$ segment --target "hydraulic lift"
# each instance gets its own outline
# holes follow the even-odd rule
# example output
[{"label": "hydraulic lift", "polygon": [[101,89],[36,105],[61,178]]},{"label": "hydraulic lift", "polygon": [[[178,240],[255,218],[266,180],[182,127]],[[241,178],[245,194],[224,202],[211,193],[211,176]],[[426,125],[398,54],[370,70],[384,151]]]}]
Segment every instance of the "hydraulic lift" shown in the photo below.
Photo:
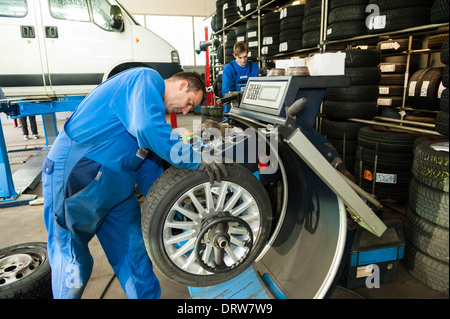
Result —
[{"label": "hydraulic lift", "polygon": [[236,122],[266,133],[266,137],[275,133],[280,140],[277,152],[277,158],[282,177],[284,189],[282,209],[276,226],[264,249],[251,266],[236,277],[224,283],[209,287],[188,287],[192,298],[325,298],[334,284],[343,259],[347,235],[347,223],[351,220],[368,230],[375,236],[380,237],[387,228],[371,207],[381,208],[381,204],[334,168],[302,132],[297,119],[301,119],[313,127],[327,88],[349,86],[349,79],[345,76],[281,76],[279,77],[260,77],[250,78],[243,93],[237,93],[223,99],[218,103],[234,101],[233,107],[227,115],[230,123]]},{"label": "hydraulic lift", "polygon": [[0,112],[3,112],[13,119],[26,116],[42,115],[46,145],[41,151],[19,169],[13,176],[11,172],[7,149],[2,127],[0,122],[0,207],[27,205],[30,201],[36,199],[35,195],[21,194],[27,188],[34,188],[40,179],[40,167],[48,151],[48,149],[53,143],[58,133],[56,118],[55,112],[73,111],[85,96],[67,96],[55,98],[29,99],[10,98],[0,100]]}]

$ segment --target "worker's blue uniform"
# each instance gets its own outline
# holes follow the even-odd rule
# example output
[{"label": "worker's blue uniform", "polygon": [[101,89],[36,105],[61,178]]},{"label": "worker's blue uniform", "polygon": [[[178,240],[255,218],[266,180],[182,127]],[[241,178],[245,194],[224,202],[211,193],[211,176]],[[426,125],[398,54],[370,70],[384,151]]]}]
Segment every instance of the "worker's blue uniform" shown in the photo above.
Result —
[{"label": "worker's blue uniform", "polygon": [[[255,63],[251,61],[247,61],[245,68],[237,64],[236,60],[234,60],[229,63],[225,65],[222,75],[222,96],[225,97],[225,93],[232,91],[244,91],[246,85],[248,81],[249,77],[257,77],[259,72],[259,66]],[[231,107],[230,104],[224,104],[224,112],[228,113]]]},{"label": "worker's blue uniform", "polygon": [[121,73],[102,83],[83,100],[57,137],[42,167],[45,224],[48,232],[48,254],[52,271],[52,290],[55,298],[80,298],[91,275],[93,260],[88,248],[88,243],[96,234],[109,261],[128,298],[159,298],[160,287],[144,245],[142,235],[139,203],[134,192],[136,181],[143,195],[147,193],[151,185],[163,171],[161,157],[176,166],[195,169],[200,165],[201,155],[190,148],[173,148],[179,141],[179,134],[172,131],[170,126],[166,121],[163,100],[165,85],[161,76],[151,69],[136,68]]}]

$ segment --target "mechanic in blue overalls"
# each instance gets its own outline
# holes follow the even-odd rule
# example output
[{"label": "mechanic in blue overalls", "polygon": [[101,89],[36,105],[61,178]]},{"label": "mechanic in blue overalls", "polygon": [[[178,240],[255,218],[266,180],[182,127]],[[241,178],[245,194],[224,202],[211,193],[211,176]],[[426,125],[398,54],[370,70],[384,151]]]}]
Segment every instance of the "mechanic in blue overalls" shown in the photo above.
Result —
[{"label": "mechanic in blue overalls", "polygon": [[[248,53],[249,51],[247,45],[243,42],[237,42],[233,48],[233,55],[236,59],[225,65],[222,75],[222,96],[224,97],[227,92],[244,91],[246,85],[248,81],[249,77],[257,77],[259,72],[259,68],[258,64],[248,60]],[[231,108],[231,104],[224,104],[223,109],[224,113],[228,113]]]},{"label": "mechanic in blue overalls", "polygon": [[166,121],[166,113],[186,113],[204,100],[206,95],[204,84],[198,74],[193,72],[181,72],[165,80],[155,71],[147,68],[135,68],[122,72],[102,83],[85,98],[67,121],[55,141],[42,166],[42,177],[45,225],[48,233],[48,253],[52,274],[52,288],[54,298],[80,298],[92,272],[93,260],[88,248],[89,241],[96,235],[118,279],[128,298],[159,298],[161,290],[145,248],[141,228],[140,206],[134,191],[136,182],[145,196],[153,183],[163,171],[161,158],[175,166],[206,171],[211,180],[221,181],[221,175],[228,175],[222,163],[217,163],[190,148],[173,147],[179,142],[179,134],[171,131],[171,126]]}]

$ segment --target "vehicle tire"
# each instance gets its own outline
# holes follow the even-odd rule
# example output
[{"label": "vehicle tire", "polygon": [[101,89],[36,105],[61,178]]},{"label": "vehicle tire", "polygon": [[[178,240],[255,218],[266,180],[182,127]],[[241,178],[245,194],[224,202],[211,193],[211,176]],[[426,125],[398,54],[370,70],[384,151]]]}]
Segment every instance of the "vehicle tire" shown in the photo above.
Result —
[{"label": "vehicle tire", "polygon": [[47,252],[46,243],[42,242],[33,242],[20,244],[0,249],[0,299],[52,299],[51,280],[51,272]]},{"label": "vehicle tire", "polygon": [[431,11],[431,23],[435,24],[437,23],[441,23],[448,22],[449,20],[449,0],[435,0],[433,4]]},{"label": "vehicle tire", "polygon": [[443,227],[449,228],[449,194],[445,192],[438,190],[421,183],[415,178],[413,177],[410,182],[409,206],[416,214],[428,221]]},{"label": "vehicle tire", "polygon": [[431,7],[402,7],[402,8],[380,11],[380,16],[386,16],[386,23],[384,29],[368,29],[369,34],[392,31],[400,30],[412,27],[431,24],[430,23]]},{"label": "vehicle tire", "polygon": [[369,125],[361,128],[358,135],[359,144],[370,149],[375,149],[377,143],[379,143],[379,151],[403,153],[408,153],[412,152],[414,140],[418,137],[418,133],[409,132],[404,130],[376,125]]},{"label": "vehicle tire", "polygon": [[436,146],[444,146],[446,141],[448,143],[448,139],[442,138],[442,140],[432,141],[425,141],[415,147],[414,159],[412,168],[412,172],[414,176],[418,181],[435,189],[449,193],[449,161],[448,144],[447,145],[447,151],[435,149]]},{"label": "vehicle tire", "polygon": [[354,49],[352,50],[345,50],[346,56],[345,64],[346,68],[372,67],[377,67],[380,63],[381,59],[381,55],[380,50],[376,49],[368,49],[364,50],[360,49]]},{"label": "vehicle tire", "polygon": [[341,120],[345,120],[350,118],[369,119],[371,120],[376,114],[377,109],[377,105],[376,101],[362,102],[354,102],[326,100],[323,103],[323,113],[328,117],[332,119]]},{"label": "vehicle tire", "polygon": [[448,137],[449,135],[449,113],[447,112],[441,111],[437,113],[435,120],[435,128],[436,132]]},{"label": "vehicle tire", "polygon": [[447,38],[447,40],[443,42],[441,49],[440,59],[442,63],[448,65],[449,63],[449,41]]},{"label": "vehicle tire", "polygon": [[[162,174],[153,185],[144,202],[142,213],[142,225],[144,241],[148,253],[154,265],[168,278],[184,285],[201,287],[215,285],[226,281],[234,277],[247,268],[256,258],[264,247],[268,238],[271,226],[271,204],[268,196],[262,184],[243,166],[236,164],[227,164],[228,177],[223,177],[222,182],[211,185],[207,174],[203,171],[183,169],[171,167]],[[229,228],[230,244],[222,259],[229,268],[215,272],[207,271],[196,256],[207,259],[208,266],[212,267],[213,245],[204,241],[211,236],[210,222],[218,219],[225,211],[246,221],[250,227],[253,238],[253,247],[246,251],[244,243],[251,237],[249,232],[238,224]],[[207,247],[197,255],[194,251],[198,238],[207,229],[207,237],[203,236],[201,242]]]},{"label": "vehicle tire", "polygon": [[354,102],[369,101],[376,101],[379,95],[379,90],[377,85],[360,85],[358,86],[354,86],[339,88],[328,88],[325,97],[327,100],[336,101]]},{"label": "vehicle tire", "polygon": [[408,207],[406,215],[405,232],[408,239],[414,246],[430,256],[444,262],[449,263],[449,229],[441,226],[436,225],[422,218],[409,208]]},{"label": "vehicle tire", "polygon": [[405,261],[405,265],[410,274],[425,285],[437,291],[447,295],[449,294],[449,264],[445,263],[433,258],[422,252],[407,241],[406,243],[404,261]]}]

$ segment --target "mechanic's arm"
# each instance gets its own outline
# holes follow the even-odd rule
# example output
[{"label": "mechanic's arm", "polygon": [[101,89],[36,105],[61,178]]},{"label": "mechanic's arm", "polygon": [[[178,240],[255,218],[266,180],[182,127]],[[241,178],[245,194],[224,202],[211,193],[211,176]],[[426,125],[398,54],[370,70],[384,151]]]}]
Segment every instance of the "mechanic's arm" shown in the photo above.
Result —
[{"label": "mechanic's arm", "polygon": [[222,94],[225,98],[225,94],[231,91],[236,91],[234,75],[232,68],[228,63],[224,68],[223,70],[222,77]]}]

